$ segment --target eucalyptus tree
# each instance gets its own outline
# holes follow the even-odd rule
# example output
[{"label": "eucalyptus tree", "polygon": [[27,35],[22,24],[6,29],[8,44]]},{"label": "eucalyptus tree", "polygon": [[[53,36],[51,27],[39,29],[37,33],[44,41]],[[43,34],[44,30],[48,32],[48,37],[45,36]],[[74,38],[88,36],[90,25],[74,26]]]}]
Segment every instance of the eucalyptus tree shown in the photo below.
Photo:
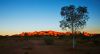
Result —
[{"label": "eucalyptus tree", "polygon": [[[81,29],[83,29],[86,24],[86,22],[88,19],[89,18],[88,15],[87,7],[83,6],[80,6],[76,7],[73,5],[68,5],[70,6],[65,6],[61,8],[61,12],[60,13],[63,19],[63,20],[60,21],[60,27],[64,30],[71,29],[72,33],[73,34],[76,34],[74,33]],[[74,38],[75,40],[74,35],[73,36],[73,49],[75,47],[74,44]]]}]

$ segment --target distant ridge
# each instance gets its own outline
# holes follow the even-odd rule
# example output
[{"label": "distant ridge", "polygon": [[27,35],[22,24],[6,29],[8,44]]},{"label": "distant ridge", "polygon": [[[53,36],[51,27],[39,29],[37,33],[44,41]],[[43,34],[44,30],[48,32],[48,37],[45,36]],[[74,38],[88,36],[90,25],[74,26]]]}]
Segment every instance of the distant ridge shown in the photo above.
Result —
[{"label": "distant ridge", "polygon": [[68,35],[72,34],[70,33],[72,32],[59,32],[50,30],[48,31],[40,31],[28,32],[23,32],[20,34],[18,35],[23,36],[34,36],[38,35],[42,36],[46,35],[55,36]]},{"label": "distant ridge", "polygon": [[[72,33],[70,32],[61,32],[49,30],[50,31],[39,31],[27,32],[23,32],[18,34],[10,35],[5,35],[6,36],[71,36]],[[80,34],[84,36],[94,36],[99,35],[100,37],[100,34],[91,34],[87,32],[84,32],[80,33],[82,32],[78,32],[75,34]],[[1,35],[0,36],[5,36],[3,35]]]},{"label": "distant ridge", "polygon": [[[66,36],[70,36],[71,34],[71,32],[61,32],[49,30],[50,31],[40,31],[28,32],[23,32],[18,35],[23,36],[46,36],[44,35],[53,36],[61,36],[65,35]],[[82,32],[84,33],[77,32],[77,34],[83,34],[84,36],[88,36],[93,35],[87,32]]]}]

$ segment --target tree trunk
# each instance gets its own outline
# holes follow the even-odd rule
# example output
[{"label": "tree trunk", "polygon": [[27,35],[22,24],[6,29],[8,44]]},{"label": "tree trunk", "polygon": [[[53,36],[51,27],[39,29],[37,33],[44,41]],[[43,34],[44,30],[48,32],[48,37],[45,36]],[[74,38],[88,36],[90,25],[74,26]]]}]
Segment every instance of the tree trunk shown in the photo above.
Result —
[{"label": "tree trunk", "polygon": [[75,48],[75,42],[74,31],[73,20],[72,22],[72,30],[73,42],[73,48]]}]

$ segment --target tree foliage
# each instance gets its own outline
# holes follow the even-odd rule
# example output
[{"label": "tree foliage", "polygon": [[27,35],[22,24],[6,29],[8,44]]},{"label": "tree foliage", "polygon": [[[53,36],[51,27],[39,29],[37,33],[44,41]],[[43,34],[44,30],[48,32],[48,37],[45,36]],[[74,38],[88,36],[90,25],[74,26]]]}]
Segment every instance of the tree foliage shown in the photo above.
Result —
[{"label": "tree foliage", "polygon": [[74,32],[80,29],[84,28],[84,27],[86,24],[86,22],[88,19],[89,18],[88,15],[87,7],[83,6],[76,7],[73,5],[69,5],[71,6],[65,6],[61,8],[61,15],[63,19],[63,20],[60,21],[60,27],[64,30],[66,30],[68,28],[72,30],[72,32]]}]

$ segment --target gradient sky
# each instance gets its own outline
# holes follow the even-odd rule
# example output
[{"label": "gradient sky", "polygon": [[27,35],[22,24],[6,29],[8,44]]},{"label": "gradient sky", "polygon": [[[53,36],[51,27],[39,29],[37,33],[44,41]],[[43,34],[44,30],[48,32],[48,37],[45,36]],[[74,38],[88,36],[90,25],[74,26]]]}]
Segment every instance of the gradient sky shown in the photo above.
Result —
[{"label": "gradient sky", "polygon": [[62,31],[60,27],[59,28],[59,24],[60,26],[59,21],[62,20],[60,13],[61,7],[68,5],[72,5],[70,4],[77,6],[87,6],[88,8],[89,15],[90,19],[88,20],[87,25],[83,30],[84,31],[86,31],[92,33],[100,33],[100,14],[99,16],[100,12],[100,0],[0,0],[0,35],[4,35],[8,34],[9,35],[16,34],[22,32],[40,31],[41,30],[49,30]]}]

